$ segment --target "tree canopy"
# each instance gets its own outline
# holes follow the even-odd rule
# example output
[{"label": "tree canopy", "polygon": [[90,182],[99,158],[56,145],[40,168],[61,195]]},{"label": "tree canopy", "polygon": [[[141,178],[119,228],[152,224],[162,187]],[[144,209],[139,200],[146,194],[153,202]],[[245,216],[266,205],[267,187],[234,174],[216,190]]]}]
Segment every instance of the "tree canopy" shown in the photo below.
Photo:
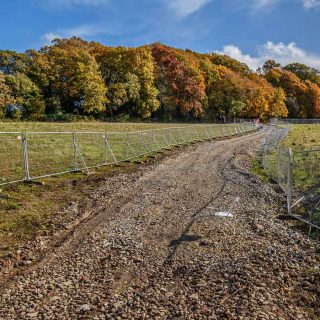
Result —
[{"label": "tree canopy", "polygon": [[68,115],[79,117],[89,116],[103,119],[123,116],[129,117],[189,120],[214,121],[223,117],[257,117],[264,119],[271,117],[320,117],[320,71],[300,63],[293,63],[283,67],[274,60],[269,60],[256,72],[251,71],[248,66],[230,57],[215,53],[202,54],[189,50],[176,49],[159,43],[133,48],[111,47],[95,42],[89,42],[75,37],[68,39],[56,39],[49,45],[43,47],[39,50],[28,50],[23,53],[0,49],[0,118],[27,119],[62,119]]}]

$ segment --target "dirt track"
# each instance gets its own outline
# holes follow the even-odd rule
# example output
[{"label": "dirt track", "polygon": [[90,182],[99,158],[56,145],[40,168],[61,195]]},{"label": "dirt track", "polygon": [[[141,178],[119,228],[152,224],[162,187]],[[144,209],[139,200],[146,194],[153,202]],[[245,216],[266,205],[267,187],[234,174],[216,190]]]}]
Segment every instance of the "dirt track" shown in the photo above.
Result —
[{"label": "dirt track", "polygon": [[[88,201],[85,215],[91,216],[78,227],[68,240],[40,263],[0,290],[0,319],[278,319],[313,319],[311,308],[319,293],[315,288],[319,259],[315,252],[314,243],[305,237],[289,229],[274,217],[282,212],[285,203],[282,195],[276,193],[271,187],[249,173],[250,162],[261,142],[264,132],[224,141],[201,143],[149,167],[132,174],[112,177],[99,187]],[[237,196],[241,200],[233,208],[234,218],[215,218],[211,213],[229,210]],[[76,206],[69,210],[78,210]]]}]

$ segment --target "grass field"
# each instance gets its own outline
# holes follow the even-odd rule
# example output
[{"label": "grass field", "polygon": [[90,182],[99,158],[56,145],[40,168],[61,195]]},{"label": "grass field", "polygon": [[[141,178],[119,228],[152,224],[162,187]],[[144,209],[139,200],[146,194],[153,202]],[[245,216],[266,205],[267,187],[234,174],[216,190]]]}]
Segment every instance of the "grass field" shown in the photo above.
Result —
[{"label": "grass field", "polygon": [[[92,191],[96,190],[103,181],[114,174],[124,174],[132,172],[136,170],[140,164],[130,163],[122,163],[121,165],[115,166],[106,166],[96,169],[95,173],[90,175],[85,175],[81,173],[73,173],[42,179],[41,184],[29,184],[21,183],[8,185],[0,188],[0,257],[12,252],[15,248],[29,240],[35,239],[39,235],[46,235],[68,222],[63,215],[56,215],[61,210],[74,202],[80,202],[90,195]],[[144,165],[155,160],[151,158],[140,158]],[[165,151],[156,157],[163,157],[170,153],[170,151]]]},{"label": "grass field", "polygon": [[[77,164],[78,168],[83,169],[82,157],[88,166],[92,166],[114,161],[110,149],[119,162],[127,158],[134,158],[139,162],[150,162],[155,156],[158,158],[170,153],[175,145],[181,146],[189,142],[211,138],[219,138],[234,135],[241,130],[250,128],[241,126],[236,130],[236,124],[226,125],[210,125],[205,129],[200,125],[183,125],[179,124],[102,123],[0,123],[0,131],[19,131],[49,132],[79,131],[83,132],[76,135],[77,143],[81,153],[76,155]],[[57,212],[71,202],[80,200],[96,188],[103,179],[116,172],[125,173],[136,170],[136,164],[131,162],[121,162],[121,164],[95,168],[95,173],[87,176],[80,172],[70,173],[58,176],[40,179],[45,184],[15,184],[0,186],[0,255],[8,252],[27,239],[33,238],[37,235],[52,229],[51,222]],[[51,135],[36,133],[27,135],[28,141],[28,151],[30,174],[36,176],[75,169],[74,157],[73,134],[60,134]],[[23,179],[25,174],[23,163],[23,152],[21,134],[0,135],[0,179],[4,182],[8,179]],[[105,132],[107,132],[108,148],[105,144],[106,140]],[[88,131],[94,131],[94,134],[87,134]],[[147,132],[141,132],[141,130],[152,130]],[[126,147],[129,140],[130,147]],[[160,153],[153,152],[160,149]]]},{"label": "grass field", "polygon": [[[268,171],[267,176],[273,180],[278,181],[280,179],[285,184],[285,180],[287,179],[290,161],[288,148],[291,148],[293,156],[293,185],[296,190],[306,190],[320,183],[320,125],[316,124],[310,125],[304,125],[296,124],[291,126],[291,129],[288,135],[281,143],[281,147],[285,147],[279,151],[277,147],[272,147],[267,152],[266,158]],[[254,172],[261,175],[263,167],[261,162],[257,164],[255,163],[253,167]]]},{"label": "grass field", "polygon": [[301,208],[301,207],[294,210],[301,215],[315,224],[320,226],[320,208],[318,203],[320,194],[320,124],[315,124],[311,125],[292,125],[291,130],[289,134],[282,144],[283,146],[292,148],[293,152],[293,189],[301,197],[302,195],[306,196],[303,207],[313,214],[306,214],[306,211]]},{"label": "grass field", "polygon": [[294,162],[293,166],[294,176],[294,180],[293,182],[296,189],[306,189],[311,187],[314,185],[319,183],[320,171],[320,125],[316,124],[311,125],[292,125],[290,133],[282,143],[283,147],[290,147],[293,151],[293,158]]},{"label": "grass field", "polygon": [[315,124],[313,125],[292,125],[290,133],[287,138],[283,141],[282,146],[289,147],[295,150],[314,149],[312,148],[320,147],[320,124]]},{"label": "grass field", "polygon": [[45,122],[0,122],[0,132],[6,132],[10,131],[17,132],[25,131],[46,132],[81,131],[106,132],[121,132],[145,130],[173,127],[186,126],[186,124],[164,123],[117,123],[95,122],[83,122],[67,123]]},{"label": "grass field", "polygon": [[[291,148],[293,155],[293,186],[298,190],[302,190],[307,189],[318,183],[319,183],[320,171],[320,125],[316,124],[312,125],[304,125],[296,124],[291,126],[291,129],[288,136],[282,141],[281,146],[285,148]],[[269,171],[269,175],[273,180],[277,180],[279,177],[278,170],[282,170],[285,175],[290,161],[289,158],[289,151],[283,148],[280,153],[277,148],[273,148],[268,154],[267,159]],[[280,155],[281,161],[278,161]],[[284,165],[281,168],[281,163]]]},{"label": "grass field", "polygon": [[[76,123],[72,124],[40,123],[1,123],[2,131],[26,131],[27,149],[30,178],[42,177],[51,174],[69,172],[75,170],[87,170],[92,167],[126,160],[161,149],[193,141],[202,140],[208,138],[218,138],[235,134],[241,130],[249,129],[235,124],[225,125],[205,125],[147,124],[109,124],[97,122],[93,123]],[[24,147],[22,143],[24,139],[23,134],[17,133],[0,134],[0,184],[24,179],[26,172],[23,160]],[[71,131],[77,131],[76,135]]]},{"label": "grass field", "polygon": [[[318,201],[320,200],[320,125],[316,124],[310,125],[302,125],[296,124],[291,126],[291,129],[287,137],[282,141],[280,146],[284,148],[279,149],[277,145],[276,138],[269,140],[273,142],[266,148],[264,148],[264,158],[266,166],[265,169],[261,156],[252,163],[252,171],[263,179],[275,181],[287,192],[292,188],[294,198],[292,204],[304,196],[300,204],[294,208],[294,213],[315,224],[320,226],[320,209]],[[292,149],[292,169],[290,167],[290,153],[288,148]],[[288,173],[292,171],[292,176]]]}]

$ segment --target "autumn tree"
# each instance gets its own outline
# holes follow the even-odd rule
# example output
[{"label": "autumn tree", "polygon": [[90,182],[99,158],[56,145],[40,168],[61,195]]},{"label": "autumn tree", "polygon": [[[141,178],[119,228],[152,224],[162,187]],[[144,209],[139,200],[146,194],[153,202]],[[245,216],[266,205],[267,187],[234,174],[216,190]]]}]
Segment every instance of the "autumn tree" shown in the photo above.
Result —
[{"label": "autumn tree", "polygon": [[320,116],[320,90],[319,86],[311,82],[307,82],[306,99],[306,109],[307,117],[312,118],[319,118]]},{"label": "autumn tree", "polygon": [[105,110],[106,96],[107,90],[105,86],[97,63],[92,55],[85,49],[80,46],[71,45],[67,42],[56,40],[51,46],[47,46],[41,49],[39,54],[33,54],[35,61],[32,65],[30,72],[32,78],[37,78],[37,81],[42,84],[46,100],[51,102],[55,107],[55,109],[60,109],[68,113],[79,112],[85,114],[97,113]]},{"label": "autumn tree", "polygon": [[320,85],[320,71],[314,68],[312,68],[304,64],[298,63],[292,63],[284,67],[284,69],[293,73],[302,80],[308,80],[319,85]]},{"label": "autumn tree", "polygon": [[266,73],[265,78],[275,87],[283,89],[286,95],[286,103],[289,113],[289,117],[306,117],[308,113],[306,109],[305,102],[306,97],[307,87],[306,83],[297,76],[291,72],[286,70],[275,69],[271,69]]},{"label": "autumn tree", "polygon": [[10,112],[12,117],[15,118],[20,117],[20,112],[22,117],[27,119],[38,120],[44,118],[45,105],[40,89],[25,74],[19,73],[15,75],[11,75],[7,76],[7,83],[10,87],[13,95],[15,99],[15,105]]},{"label": "autumn tree", "polygon": [[270,70],[275,69],[281,69],[281,64],[275,61],[276,60],[268,60],[263,64],[262,69],[262,73],[265,74],[269,72]]},{"label": "autumn tree", "polygon": [[6,114],[7,110],[7,108],[15,103],[15,100],[10,87],[7,85],[6,80],[6,79],[3,73],[0,72],[0,119],[4,118]]},{"label": "autumn tree", "polygon": [[204,77],[200,70],[198,61],[191,54],[170,48],[160,44],[153,44],[153,54],[157,68],[157,87],[159,91],[159,96],[163,109],[167,111],[174,113],[172,114],[193,115],[196,117],[200,116],[203,112],[203,104],[206,100],[205,85]]},{"label": "autumn tree", "polygon": [[251,72],[249,66],[244,63],[242,63],[226,55],[216,53],[212,53],[208,55],[210,59],[213,64],[223,66],[235,72],[243,75],[250,74]]},{"label": "autumn tree", "polygon": [[8,75],[13,75],[20,72],[20,73],[24,73],[26,71],[28,63],[28,58],[26,54],[22,53],[18,53],[14,51],[8,50],[0,50],[0,71],[5,74]]},{"label": "autumn tree", "polygon": [[100,66],[103,78],[107,87],[109,88],[108,99],[109,97],[108,109],[111,114],[122,107],[124,112],[131,112],[144,118],[150,117],[151,113],[157,110],[160,104],[157,98],[158,92],[155,86],[155,78],[154,61],[150,47],[131,48],[129,49],[122,47],[106,49],[103,53],[100,50]]},{"label": "autumn tree", "polygon": [[250,117],[258,117],[263,119],[272,116],[287,116],[287,110],[285,106],[285,95],[282,89],[274,89],[268,82],[258,75],[253,73],[246,76],[237,73],[220,65],[219,70],[220,78],[217,80],[209,97],[209,105],[217,110],[220,116],[229,117],[239,116]]}]

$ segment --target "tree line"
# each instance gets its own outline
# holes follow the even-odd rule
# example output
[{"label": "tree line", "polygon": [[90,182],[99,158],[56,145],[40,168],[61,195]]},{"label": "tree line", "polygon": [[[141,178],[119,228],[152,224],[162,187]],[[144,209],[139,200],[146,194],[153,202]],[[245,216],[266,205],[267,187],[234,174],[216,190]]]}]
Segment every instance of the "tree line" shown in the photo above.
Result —
[{"label": "tree line", "polygon": [[320,117],[320,71],[298,63],[290,64],[284,67],[272,60],[267,61],[262,68],[254,72],[246,65],[227,56],[214,53],[202,54],[188,50],[181,50],[157,43],[136,48],[108,47],[96,42],[88,42],[76,37],[68,39],[56,39],[49,45],[37,50],[28,50],[23,53],[0,49],[0,119],[55,120],[69,120],[88,117],[99,119],[111,118],[121,120],[132,118],[155,118],[159,120],[187,120],[214,121],[218,119],[236,117],[245,117],[265,119],[271,117]]}]

